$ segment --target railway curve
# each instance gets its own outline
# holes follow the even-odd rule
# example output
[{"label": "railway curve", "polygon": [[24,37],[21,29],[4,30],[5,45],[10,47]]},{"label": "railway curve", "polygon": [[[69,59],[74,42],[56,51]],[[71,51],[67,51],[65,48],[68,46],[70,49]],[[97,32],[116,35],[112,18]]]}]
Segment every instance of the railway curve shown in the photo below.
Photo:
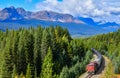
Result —
[{"label": "railway curve", "polygon": [[100,67],[96,73],[96,74],[89,76],[87,75],[90,75],[86,72],[79,77],[80,78],[101,78],[101,76],[105,71],[105,69],[108,64],[108,58],[104,56],[103,55],[103,60]]}]

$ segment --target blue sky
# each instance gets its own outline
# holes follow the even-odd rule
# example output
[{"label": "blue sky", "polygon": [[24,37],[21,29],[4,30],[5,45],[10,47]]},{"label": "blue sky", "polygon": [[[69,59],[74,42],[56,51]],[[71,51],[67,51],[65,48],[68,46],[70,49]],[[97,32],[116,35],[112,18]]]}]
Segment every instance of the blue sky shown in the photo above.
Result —
[{"label": "blue sky", "polygon": [[[34,11],[38,10],[38,8],[37,10],[35,6],[39,3],[41,3],[45,1],[46,0],[0,0],[0,7],[1,9],[7,7],[13,6],[17,8],[18,7],[22,7],[27,10],[32,11]],[[61,2],[63,0],[58,0],[56,1]],[[51,0],[51,1],[52,1],[53,0]]]},{"label": "blue sky", "polygon": [[26,10],[33,11],[48,10],[62,13],[66,13],[71,14],[76,17],[80,16],[85,17],[89,17],[95,19],[93,20],[97,22],[101,21],[101,23],[110,22],[116,22],[120,24],[120,0],[0,0],[0,9],[11,6],[15,6],[16,8],[18,7],[22,7]]},{"label": "blue sky", "polygon": [[17,8],[18,7],[22,7],[27,10],[32,10],[30,11],[35,10],[35,5],[40,2],[45,1],[43,0],[0,0],[0,8],[5,8],[6,7],[13,6]]}]

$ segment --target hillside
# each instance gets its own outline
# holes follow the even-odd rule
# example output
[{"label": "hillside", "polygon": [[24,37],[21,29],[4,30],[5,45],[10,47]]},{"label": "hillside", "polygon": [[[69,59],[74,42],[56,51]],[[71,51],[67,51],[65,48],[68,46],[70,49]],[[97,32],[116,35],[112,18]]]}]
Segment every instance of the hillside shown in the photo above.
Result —
[{"label": "hillside", "polygon": [[39,26],[35,28],[31,28],[33,27],[27,29],[21,28],[17,30],[6,30],[6,32],[0,32],[0,50],[1,54],[0,63],[0,74],[1,78],[6,78],[6,77],[10,78],[13,77],[13,78],[17,76],[18,77],[33,78],[31,77],[38,78],[36,77],[44,78],[42,77],[59,78],[78,78],[81,74],[85,72],[85,68],[86,66],[89,62],[92,57],[92,52],[89,50],[94,47],[96,49],[104,55],[108,56],[109,58],[112,62],[114,70],[114,73],[118,74],[120,73],[119,66],[120,68],[119,60],[120,56],[119,47],[120,46],[119,42],[120,34],[120,29],[116,32],[90,37],[88,38],[72,39],[67,29],[59,27],[60,26],[55,27],[49,26],[51,27],[43,28]]}]

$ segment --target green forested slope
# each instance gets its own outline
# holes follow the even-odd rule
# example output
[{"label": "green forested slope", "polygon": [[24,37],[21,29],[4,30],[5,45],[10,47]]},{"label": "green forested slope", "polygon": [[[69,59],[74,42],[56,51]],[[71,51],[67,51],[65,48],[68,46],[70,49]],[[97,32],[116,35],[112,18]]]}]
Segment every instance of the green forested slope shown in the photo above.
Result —
[{"label": "green forested slope", "polygon": [[43,28],[40,26],[38,26],[38,27],[34,29],[35,28],[24,29],[22,28],[18,30],[6,30],[6,32],[0,32],[0,74],[0,78],[13,78],[17,77],[22,78],[22,77],[29,78],[73,78],[77,77],[84,72],[85,72],[85,66],[89,61],[92,55],[90,51],[86,49],[84,44],[81,39],[76,40],[71,38],[69,33],[67,29],[64,29],[58,26],[54,28],[55,27],[50,26],[49,28]]}]

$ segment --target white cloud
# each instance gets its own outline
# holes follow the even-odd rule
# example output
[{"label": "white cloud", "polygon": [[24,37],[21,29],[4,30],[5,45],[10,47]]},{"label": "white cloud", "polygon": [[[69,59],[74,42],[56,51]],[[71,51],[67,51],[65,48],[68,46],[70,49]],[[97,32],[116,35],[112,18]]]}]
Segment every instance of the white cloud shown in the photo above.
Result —
[{"label": "white cloud", "polygon": [[110,13],[119,13],[120,16],[120,7],[109,7],[108,9]]},{"label": "white cloud", "polygon": [[80,16],[90,17],[92,18],[96,21],[109,22],[107,21],[111,22],[115,22],[120,23],[120,19],[119,21],[120,15],[120,5],[117,4],[120,4],[120,1],[118,0],[63,0],[62,2],[55,0],[46,0],[37,4],[36,5],[36,9],[39,10],[50,10],[63,13],[68,13],[74,15],[75,17]]}]

